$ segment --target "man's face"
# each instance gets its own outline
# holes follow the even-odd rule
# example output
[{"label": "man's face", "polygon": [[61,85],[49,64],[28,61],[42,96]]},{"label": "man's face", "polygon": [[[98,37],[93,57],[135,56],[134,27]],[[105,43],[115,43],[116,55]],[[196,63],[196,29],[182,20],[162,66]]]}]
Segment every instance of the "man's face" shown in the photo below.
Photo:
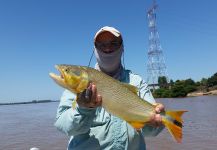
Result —
[{"label": "man's face", "polygon": [[122,41],[121,37],[117,37],[115,36],[111,33],[107,31],[100,33],[97,37],[95,41],[95,47],[99,50],[103,51],[105,53],[110,53],[114,52],[114,51],[119,49],[122,43]]}]

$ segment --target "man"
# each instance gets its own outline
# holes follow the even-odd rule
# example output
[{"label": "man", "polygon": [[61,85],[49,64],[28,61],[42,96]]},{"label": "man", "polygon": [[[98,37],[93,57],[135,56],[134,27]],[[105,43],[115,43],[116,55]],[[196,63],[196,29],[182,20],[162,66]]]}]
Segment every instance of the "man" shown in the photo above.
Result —
[{"label": "man", "polygon": [[[144,126],[141,130],[136,130],[125,121],[108,113],[101,106],[103,99],[97,92],[97,87],[91,83],[90,84],[86,91],[79,94],[77,98],[77,104],[75,108],[72,108],[72,102],[76,99],[75,95],[67,90],[64,92],[57,112],[57,119],[55,125],[58,129],[64,132],[71,137],[68,146],[68,150],[105,150],[103,149],[110,150],[112,149],[117,150],[142,150],[146,149],[144,138],[146,136],[155,136],[164,128],[161,119],[160,112],[164,111],[164,107],[161,103],[156,105],[156,110],[157,114],[152,117],[151,121]],[[122,54],[124,50],[122,37],[119,31],[112,27],[107,27],[107,26],[100,29],[96,34],[94,39],[95,49],[94,51],[97,61],[95,68],[118,80],[134,85],[139,89],[138,95],[143,99],[154,104],[155,101],[147,85],[140,76],[133,73],[129,70],[124,69],[121,62]]]}]

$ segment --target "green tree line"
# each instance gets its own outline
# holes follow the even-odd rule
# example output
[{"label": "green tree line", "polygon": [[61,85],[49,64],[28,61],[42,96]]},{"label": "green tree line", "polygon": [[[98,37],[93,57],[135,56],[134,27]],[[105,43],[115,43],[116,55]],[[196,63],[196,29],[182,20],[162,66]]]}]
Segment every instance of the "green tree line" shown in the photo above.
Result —
[{"label": "green tree line", "polygon": [[198,81],[196,82],[190,78],[185,80],[176,80],[175,83],[172,79],[168,84],[166,77],[164,76],[158,78],[158,80],[159,88],[156,89],[152,91],[155,98],[161,98],[180,97],[185,97],[189,93],[197,91],[207,92],[211,90],[217,89],[217,72],[210,77],[208,78],[202,78],[201,81]]}]

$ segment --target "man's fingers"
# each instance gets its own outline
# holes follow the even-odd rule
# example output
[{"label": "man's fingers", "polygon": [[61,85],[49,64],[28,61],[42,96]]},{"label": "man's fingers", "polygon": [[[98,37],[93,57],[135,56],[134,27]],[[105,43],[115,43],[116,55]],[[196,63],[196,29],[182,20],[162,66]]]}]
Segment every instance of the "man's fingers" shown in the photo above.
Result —
[{"label": "man's fingers", "polygon": [[92,93],[91,98],[91,102],[95,103],[97,96],[97,92],[96,85],[92,84],[91,89]]},{"label": "man's fingers", "polygon": [[91,101],[92,93],[91,87],[88,87],[85,91],[85,99],[88,101],[86,102],[90,102]]},{"label": "man's fingers", "polygon": [[156,113],[160,113],[164,111],[164,105],[160,103],[156,103],[154,104]]},{"label": "man's fingers", "polygon": [[97,106],[101,106],[102,102],[102,96],[101,95],[97,95],[96,104]]},{"label": "man's fingers", "polygon": [[157,106],[160,111],[164,110],[164,105],[159,103]]},{"label": "man's fingers", "polygon": [[157,126],[161,126],[162,124],[162,118],[160,114],[156,114],[155,119],[156,117],[156,124]]},{"label": "man's fingers", "polygon": [[96,85],[95,85],[91,83],[90,84],[86,90],[78,95],[79,97],[78,105],[79,104],[80,104],[85,107],[94,108],[100,106],[101,106],[102,102],[102,98],[101,96],[97,94],[97,89]]},{"label": "man's fingers", "polygon": [[155,114],[151,119],[149,123],[148,124],[154,127],[158,127],[162,126],[162,118],[160,114]]},{"label": "man's fingers", "polygon": [[160,113],[160,108],[156,107],[155,109],[156,113]]}]

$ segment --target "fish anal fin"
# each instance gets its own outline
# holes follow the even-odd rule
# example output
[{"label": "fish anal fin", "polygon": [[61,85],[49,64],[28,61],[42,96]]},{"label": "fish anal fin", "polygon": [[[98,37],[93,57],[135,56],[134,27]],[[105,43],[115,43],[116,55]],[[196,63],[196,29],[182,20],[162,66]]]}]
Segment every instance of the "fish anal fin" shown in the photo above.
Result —
[{"label": "fish anal fin", "polygon": [[144,127],[145,123],[143,122],[138,122],[134,121],[136,122],[132,121],[127,121],[128,123],[136,129],[140,129]]},{"label": "fish anal fin", "polygon": [[124,86],[134,93],[137,94],[138,90],[139,91],[137,87],[134,86],[127,83],[122,83]]}]

